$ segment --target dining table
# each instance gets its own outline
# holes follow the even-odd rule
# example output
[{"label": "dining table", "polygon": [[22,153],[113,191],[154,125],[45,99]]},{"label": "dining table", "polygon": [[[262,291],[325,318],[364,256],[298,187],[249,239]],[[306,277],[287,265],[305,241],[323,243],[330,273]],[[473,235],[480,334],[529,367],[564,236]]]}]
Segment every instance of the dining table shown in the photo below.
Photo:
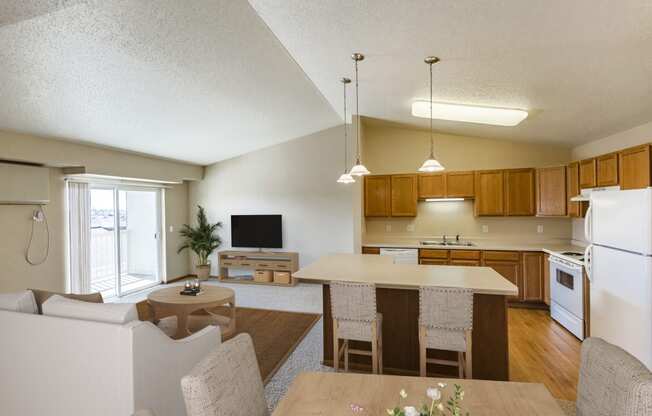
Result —
[{"label": "dining table", "polygon": [[[428,388],[439,388],[444,406],[455,390],[455,385],[460,385],[464,393],[461,403],[461,415],[478,416],[496,415],[501,416],[564,416],[563,412],[544,384],[532,383],[458,379],[448,379],[402,376],[325,372],[305,372],[299,374],[294,380],[287,393],[278,404],[272,416],[303,416],[307,415],[350,416],[380,416],[388,414],[387,409],[398,407],[413,406],[419,409],[425,404],[430,405],[432,401],[427,394]],[[402,389],[406,394],[405,399],[399,395]],[[438,383],[444,383],[445,387],[441,388]]]}]

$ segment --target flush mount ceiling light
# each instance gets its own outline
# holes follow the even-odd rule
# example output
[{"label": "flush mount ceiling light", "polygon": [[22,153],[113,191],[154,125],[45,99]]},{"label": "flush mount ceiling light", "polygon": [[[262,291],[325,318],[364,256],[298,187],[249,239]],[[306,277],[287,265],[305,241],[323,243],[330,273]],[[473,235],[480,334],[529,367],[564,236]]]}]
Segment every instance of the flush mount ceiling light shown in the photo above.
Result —
[{"label": "flush mount ceiling light", "polygon": [[347,184],[354,183],[355,179],[347,172],[348,158],[348,148],[347,125],[347,113],[346,102],[347,104],[346,86],[352,81],[348,78],[342,78],[341,81],[343,85],[344,99],[343,97],[344,107],[344,171],[342,175],[338,178],[337,182],[340,183]]},{"label": "flush mount ceiling light", "polygon": [[523,110],[466,105],[436,102],[432,102],[432,114],[430,107],[431,102],[427,101],[415,101],[412,105],[412,115],[418,117],[452,121],[456,121],[480,124],[484,124],[509,127],[518,125],[528,116],[528,112]]},{"label": "flush mount ceiling light", "polygon": [[444,169],[443,165],[435,158],[434,153],[434,141],[432,125],[432,114],[433,110],[432,105],[432,64],[439,62],[439,58],[432,56],[427,56],[423,61],[429,65],[430,77],[430,101],[428,102],[429,106],[430,122],[430,154],[428,158],[422,165],[419,169],[420,172],[432,172],[443,171]]},{"label": "flush mount ceiling light", "polygon": [[355,64],[355,78],[356,100],[356,109],[357,121],[356,125],[357,131],[356,159],[356,161],[350,172],[350,175],[359,176],[366,175],[370,173],[368,169],[362,164],[360,156],[360,123],[359,100],[358,73],[358,62],[364,60],[364,55],[360,53],[351,54]]}]

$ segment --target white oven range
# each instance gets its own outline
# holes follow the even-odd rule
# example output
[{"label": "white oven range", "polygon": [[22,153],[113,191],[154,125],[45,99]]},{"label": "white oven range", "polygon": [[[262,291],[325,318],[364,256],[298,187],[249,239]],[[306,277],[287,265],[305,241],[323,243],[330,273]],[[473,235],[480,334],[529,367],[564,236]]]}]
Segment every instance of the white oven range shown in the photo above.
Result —
[{"label": "white oven range", "polygon": [[552,318],[581,340],[585,337],[584,331],[583,270],[581,263],[571,261],[560,256],[549,255],[551,301],[550,310]]}]

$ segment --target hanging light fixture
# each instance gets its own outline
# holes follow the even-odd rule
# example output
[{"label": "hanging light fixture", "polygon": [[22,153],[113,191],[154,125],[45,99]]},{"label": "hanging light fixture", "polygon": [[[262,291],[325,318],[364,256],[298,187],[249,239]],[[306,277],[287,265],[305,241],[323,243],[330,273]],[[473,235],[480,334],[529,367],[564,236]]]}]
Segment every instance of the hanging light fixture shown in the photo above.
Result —
[{"label": "hanging light fixture", "polygon": [[342,78],[341,81],[343,85],[344,119],[344,171],[342,175],[338,178],[337,182],[347,184],[354,183],[355,179],[347,172],[348,158],[348,148],[347,125],[347,109],[346,105],[347,103],[346,86],[352,81],[348,78]]},{"label": "hanging light fixture", "polygon": [[356,161],[350,172],[350,175],[359,176],[366,175],[370,173],[368,169],[361,163],[360,152],[360,123],[359,100],[358,73],[358,62],[364,60],[364,55],[360,53],[351,54],[355,64],[355,78],[356,100],[356,107],[357,121],[356,126],[357,130]]},{"label": "hanging light fixture", "polygon": [[433,97],[432,89],[433,91],[432,72],[432,65],[439,62],[439,58],[432,56],[428,56],[423,61],[429,65],[430,75],[430,99],[429,103],[430,117],[430,154],[428,158],[422,165],[419,169],[420,172],[432,172],[443,171],[444,168],[439,161],[435,158],[434,153],[434,141],[432,124],[433,114]]}]

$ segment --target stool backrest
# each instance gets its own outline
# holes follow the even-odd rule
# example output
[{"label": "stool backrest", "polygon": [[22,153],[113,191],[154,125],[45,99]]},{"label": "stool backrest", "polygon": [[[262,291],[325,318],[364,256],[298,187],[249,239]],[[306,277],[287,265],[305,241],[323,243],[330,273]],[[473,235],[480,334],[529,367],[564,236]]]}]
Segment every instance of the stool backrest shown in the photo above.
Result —
[{"label": "stool backrest", "polygon": [[582,344],[581,353],[581,360],[576,404],[578,416],[609,415],[638,416],[647,416],[652,414],[652,373],[637,359],[622,349],[599,338],[586,338]]},{"label": "stool backrest", "polygon": [[375,320],[377,316],[376,303],[376,289],[374,284],[370,284],[349,282],[330,282],[330,289],[331,311],[333,318],[338,319],[356,321],[371,322]]},{"label": "stool backrest", "polygon": [[452,330],[471,330],[473,322],[473,291],[468,289],[456,288],[434,287],[420,287],[419,292],[419,324],[424,327]]}]

